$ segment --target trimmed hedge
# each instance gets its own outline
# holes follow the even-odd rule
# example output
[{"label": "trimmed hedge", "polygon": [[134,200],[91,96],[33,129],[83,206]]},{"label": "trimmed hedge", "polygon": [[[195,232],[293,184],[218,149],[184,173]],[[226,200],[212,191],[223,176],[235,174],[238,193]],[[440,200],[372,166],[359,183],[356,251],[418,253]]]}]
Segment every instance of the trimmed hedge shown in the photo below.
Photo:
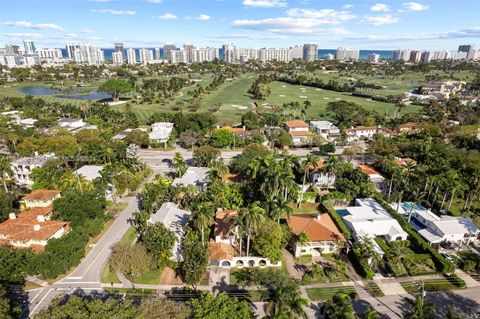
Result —
[{"label": "trimmed hedge", "polygon": [[375,273],[373,269],[368,265],[367,261],[358,256],[353,248],[349,252],[348,256],[357,273],[363,277],[367,279],[372,279],[375,275]]},{"label": "trimmed hedge", "polygon": [[322,203],[323,208],[327,211],[332,218],[334,222],[336,225],[344,235],[347,240],[351,240],[351,236],[350,232],[347,227],[344,223],[342,219],[335,210],[331,204]]},{"label": "trimmed hedge", "polygon": [[386,254],[388,252],[390,248],[389,247],[386,243],[381,237],[377,236],[376,238],[375,236],[375,241]]},{"label": "trimmed hedge", "polygon": [[412,227],[403,217],[402,215],[397,213],[394,209],[389,206],[381,196],[377,195],[375,198],[388,212],[391,216],[397,220],[404,230],[408,233],[409,237],[412,247],[415,251],[423,253],[424,252],[428,253],[431,256],[437,270],[445,274],[452,273],[454,272],[455,268],[454,264],[448,261],[436,250],[427,243]]}]

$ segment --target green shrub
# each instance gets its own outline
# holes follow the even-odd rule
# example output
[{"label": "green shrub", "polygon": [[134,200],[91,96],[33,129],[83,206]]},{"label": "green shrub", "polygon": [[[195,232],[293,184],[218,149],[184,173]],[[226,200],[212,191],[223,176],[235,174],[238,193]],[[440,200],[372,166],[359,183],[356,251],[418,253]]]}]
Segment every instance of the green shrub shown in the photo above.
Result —
[{"label": "green shrub", "polygon": [[473,260],[467,260],[463,263],[462,268],[462,270],[469,272],[475,270],[477,265],[477,262]]},{"label": "green shrub", "polygon": [[386,254],[389,250],[389,247],[386,243],[382,238],[377,236],[375,239],[375,241]]},{"label": "green shrub", "polygon": [[457,275],[455,274],[453,274],[449,276],[446,276],[447,280],[454,285],[459,288],[466,288],[466,284],[464,280],[462,279]]},{"label": "green shrub", "polygon": [[323,203],[323,209],[321,210],[327,210],[329,214],[332,218],[337,227],[338,227],[343,234],[347,240],[351,239],[351,235],[350,232],[347,227],[344,223],[342,219],[338,214],[330,203]]},{"label": "green shrub", "polygon": [[368,264],[367,260],[362,259],[361,257],[357,255],[353,248],[351,249],[349,253],[349,257],[353,265],[357,272],[358,273],[363,277],[367,279],[371,279],[375,276],[375,272],[374,271]]}]

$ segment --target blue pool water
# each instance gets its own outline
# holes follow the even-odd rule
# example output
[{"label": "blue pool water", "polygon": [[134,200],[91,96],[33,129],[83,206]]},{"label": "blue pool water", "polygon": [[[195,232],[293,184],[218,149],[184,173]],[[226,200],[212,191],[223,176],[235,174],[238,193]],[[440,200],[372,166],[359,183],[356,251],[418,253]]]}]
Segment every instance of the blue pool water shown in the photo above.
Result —
[{"label": "blue pool water", "polygon": [[350,214],[347,209],[337,209],[336,211],[339,216],[343,217],[349,215],[350,215]]},{"label": "blue pool water", "polygon": [[59,98],[69,99],[76,100],[97,100],[110,99],[112,95],[102,92],[93,91],[89,94],[85,94],[75,95],[75,93],[79,93],[79,90],[75,90],[71,91],[74,95],[70,95],[65,92],[60,91],[51,89],[46,87],[24,87],[19,89],[19,91],[25,94],[30,95],[36,96],[43,95],[54,95]]},{"label": "blue pool water", "polygon": [[402,206],[406,212],[409,212],[412,208],[418,210],[425,210],[425,208],[419,204],[418,203],[414,203],[409,202],[405,203],[402,203]]},{"label": "blue pool water", "polygon": [[23,87],[25,88],[20,88],[19,91],[25,94],[30,95],[35,95],[33,96],[40,95],[52,95],[60,93],[60,91],[55,90],[44,87]]}]

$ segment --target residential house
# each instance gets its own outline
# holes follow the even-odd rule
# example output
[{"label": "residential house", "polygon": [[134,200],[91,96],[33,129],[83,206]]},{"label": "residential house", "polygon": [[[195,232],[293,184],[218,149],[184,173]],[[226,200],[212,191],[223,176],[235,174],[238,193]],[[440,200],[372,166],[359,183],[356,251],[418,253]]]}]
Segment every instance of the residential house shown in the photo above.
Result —
[{"label": "residential house", "polygon": [[84,119],[68,118],[63,118],[58,120],[58,123],[60,127],[70,131],[73,130],[75,130],[83,127],[87,124],[82,120]]},{"label": "residential house", "polygon": [[228,244],[233,245],[236,241],[237,226],[234,226],[235,219],[238,215],[237,210],[226,210],[218,209],[215,216],[215,222],[214,235],[216,243],[224,243]]},{"label": "residential house", "polygon": [[189,219],[190,212],[185,210],[180,209],[175,203],[170,202],[166,202],[158,209],[156,213],[152,214],[148,221],[149,224],[159,223],[160,222],[164,224],[164,226],[175,233],[176,239],[175,243],[172,249],[172,255],[171,260],[179,261],[182,259],[181,254],[181,242],[183,239],[183,228],[187,223]]},{"label": "residential house", "polygon": [[112,137],[112,140],[119,141],[125,139],[130,132],[135,131],[148,132],[148,128],[144,127],[140,127],[138,128],[133,128],[135,129],[129,128],[128,128],[118,133]]},{"label": "residential house", "polygon": [[373,126],[369,127],[361,126],[357,126],[345,130],[345,132],[347,136],[347,141],[352,142],[350,141],[355,141],[359,140],[363,138],[365,139],[369,139],[373,137],[377,132],[377,127]]},{"label": "residential house", "polygon": [[190,185],[194,185],[202,189],[206,188],[207,182],[207,175],[209,171],[209,168],[201,167],[188,167],[186,171],[183,176],[179,178],[175,178],[171,185],[182,185],[186,186]]},{"label": "residential house", "polygon": [[467,245],[478,242],[480,241],[480,231],[470,218],[466,217],[442,216],[438,216],[428,209],[422,209],[414,208],[407,213],[411,214],[409,219],[411,224],[414,228],[430,245],[438,244],[445,242],[461,246],[462,245]]},{"label": "residential house", "polygon": [[16,248],[28,248],[37,251],[43,251],[49,240],[53,238],[60,238],[70,230],[69,223],[64,221],[50,220],[52,209],[51,205],[46,207],[35,207],[21,213],[17,216],[15,213],[11,213],[6,221],[0,224],[0,244],[12,246]]},{"label": "residential house", "polygon": [[[103,170],[103,166],[93,165],[84,165],[74,172],[75,174],[79,176],[83,176],[86,180],[90,182],[94,182],[96,179],[101,177],[101,171]],[[114,188],[112,184],[108,184],[106,189],[105,192],[105,198],[109,199],[113,196]]]},{"label": "residential house", "polygon": [[325,170],[325,165],[322,160],[319,160],[316,164],[310,167],[310,179],[311,183],[319,187],[329,187],[333,185],[334,185],[336,179],[335,175],[330,173]]},{"label": "residential house", "polygon": [[51,206],[56,199],[60,198],[60,190],[55,190],[39,189],[33,191],[29,194],[23,197],[22,201],[26,209],[37,207],[44,207]]},{"label": "residential house", "polygon": [[385,238],[387,242],[391,242],[401,240],[406,240],[408,235],[402,228],[396,219],[390,216],[388,212],[375,200],[371,198],[363,198],[354,200],[356,205],[337,210],[342,217],[346,226],[357,240],[366,236],[373,238],[380,236]]},{"label": "residential house", "polygon": [[[287,223],[292,232],[295,236],[295,241],[293,246],[293,250],[295,257],[306,255],[319,256],[324,253],[332,253],[338,251],[346,240],[338,229],[328,213],[323,213],[316,216],[308,215],[293,215],[287,219]],[[308,238],[308,242],[304,243],[300,242],[299,237],[303,232]]]},{"label": "residential house", "polygon": [[300,146],[305,145],[310,143],[312,138],[312,134],[309,130],[308,124],[303,121],[299,120],[290,120],[284,122],[286,131],[291,135],[294,146]]},{"label": "residential house", "polygon": [[34,183],[30,178],[30,174],[33,169],[41,167],[49,160],[54,159],[55,155],[52,153],[41,155],[37,155],[33,157],[27,157],[21,158],[16,160],[11,163],[11,167],[14,174],[14,180],[17,185],[30,185]]},{"label": "residential house", "polygon": [[403,134],[409,134],[418,133],[420,129],[418,124],[414,123],[405,123],[398,126],[398,131]]},{"label": "residential house", "polygon": [[357,167],[363,172],[368,175],[369,178],[373,183],[377,189],[381,191],[384,189],[385,185],[385,178],[376,170],[370,166],[365,164],[357,164]]},{"label": "residential house", "polygon": [[149,134],[149,139],[158,143],[163,143],[166,147],[166,143],[167,143],[171,133],[173,130],[174,124],[169,122],[158,122],[151,125],[151,131]]},{"label": "residential house", "polygon": [[332,141],[336,139],[341,137],[341,134],[339,128],[329,121],[311,121],[309,122],[310,126],[310,129],[327,140]]}]

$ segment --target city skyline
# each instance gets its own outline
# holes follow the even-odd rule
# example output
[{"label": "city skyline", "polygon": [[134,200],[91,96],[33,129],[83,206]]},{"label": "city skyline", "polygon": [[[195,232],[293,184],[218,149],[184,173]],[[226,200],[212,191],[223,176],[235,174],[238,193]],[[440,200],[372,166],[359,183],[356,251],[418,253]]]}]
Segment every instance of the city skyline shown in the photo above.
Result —
[{"label": "city skyline", "polygon": [[480,27],[475,16],[480,8],[480,3],[470,0],[462,1],[463,5],[452,5],[452,1],[423,1],[419,2],[397,1],[297,1],[273,0],[204,1],[138,0],[80,0],[64,2],[55,0],[39,1],[23,0],[3,2],[0,18],[0,44],[12,43],[21,44],[24,39],[35,41],[37,47],[63,47],[70,42],[87,42],[102,48],[113,47],[113,42],[123,42],[126,48],[157,47],[170,42],[179,46],[184,43],[193,43],[198,46],[221,47],[222,44],[231,42],[243,47],[287,47],[297,44],[313,42],[318,44],[319,48],[331,49],[342,46],[348,46],[365,49],[391,50],[401,48],[440,50],[453,50],[461,43],[471,43],[480,46]]}]

